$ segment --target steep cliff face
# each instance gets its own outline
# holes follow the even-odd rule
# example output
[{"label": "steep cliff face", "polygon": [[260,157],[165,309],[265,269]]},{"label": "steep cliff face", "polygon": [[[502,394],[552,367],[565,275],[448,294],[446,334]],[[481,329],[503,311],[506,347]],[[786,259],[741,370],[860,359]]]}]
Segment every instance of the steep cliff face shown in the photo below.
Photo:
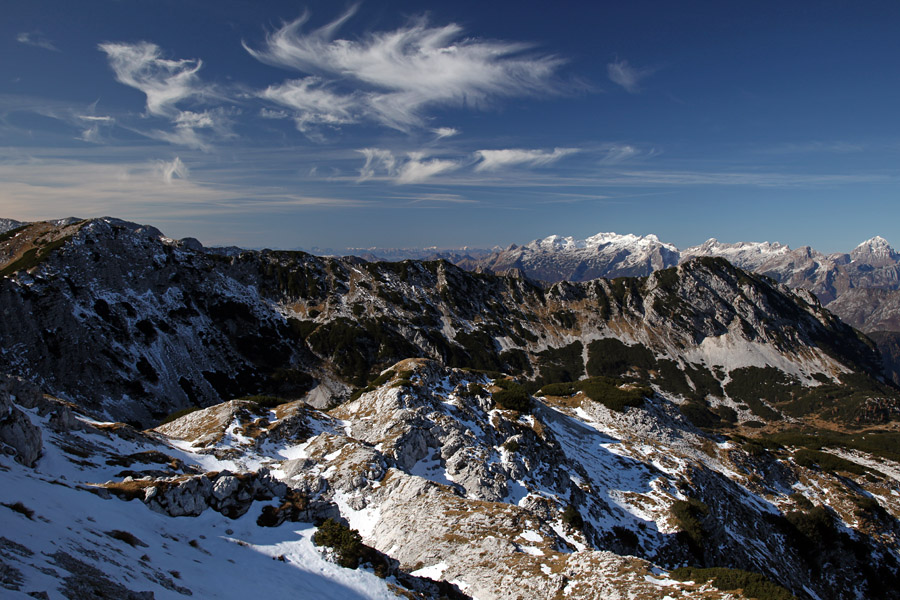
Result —
[{"label": "steep cliff face", "polygon": [[[406,357],[430,357],[446,364],[515,373],[540,384],[592,375],[632,375],[654,385],[694,391],[700,378],[667,375],[689,366],[721,385],[735,369],[774,367],[800,385],[818,385],[816,378],[835,382],[856,370],[875,374],[878,358],[870,343],[830,315],[811,296],[801,297],[767,279],[738,270],[722,259],[700,258],[646,277],[557,284],[546,288],[518,275],[497,276],[466,272],[446,262],[367,263],[358,259],[327,259],[291,252],[214,253],[193,242],[169,240],[153,229],[110,219],[63,224],[34,224],[2,242],[0,293],[4,314],[0,329],[4,342],[0,368],[41,382],[49,390],[119,418],[147,424],[188,405],[207,405],[254,392],[306,399],[321,407],[347,396],[353,387],[362,387],[383,368]],[[633,362],[609,361],[622,347],[637,349]]]}]

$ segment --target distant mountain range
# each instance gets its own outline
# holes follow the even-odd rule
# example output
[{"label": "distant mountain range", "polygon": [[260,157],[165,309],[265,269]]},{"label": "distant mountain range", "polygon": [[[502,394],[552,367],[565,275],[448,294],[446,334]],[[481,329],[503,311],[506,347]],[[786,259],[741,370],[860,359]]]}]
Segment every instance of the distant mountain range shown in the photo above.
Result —
[{"label": "distant mountain range", "polygon": [[570,281],[577,282],[599,278],[634,277],[646,276],[655,271],[673,267],[696,257],[721,257],[740,268],[768,276],[792,288],[812,291],[822,303],[850,324],[864,331],[900,331],[900,256],[883,237],[876,236],[860,244],[849,253],[824,254],[808,246],[794,249],[780,243],[760,242],[724,243],[712,238],[702,244],[681,250],[672,244],[661,242],[655,234],[642,236],[600,233],[582,240],[554,235],[519,246],[515,245],[478,257],[471,251],[468,256],[440,256],[466,269],[499,273],[517,270],[527,277],[548,282]]}]

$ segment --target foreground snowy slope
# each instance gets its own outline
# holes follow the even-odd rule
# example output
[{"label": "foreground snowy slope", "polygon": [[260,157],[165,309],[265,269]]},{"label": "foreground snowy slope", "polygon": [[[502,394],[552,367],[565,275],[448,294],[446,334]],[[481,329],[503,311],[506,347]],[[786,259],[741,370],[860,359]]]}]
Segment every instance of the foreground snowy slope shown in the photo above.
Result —
[{"label": "foreground snowy slope", "polygon": [[[671,398],[634,385],[597,380],[583,392],[556,387],[532,400],[513,383],[419,359],[399,362],[370,391],[326,414],[297,402],[269,406],[247,399],[198,410],[149,432],[73,416],[69,406],[33,395],[24,383],[9,379],[2,439],[8,454],[0,459],[3,587],[22,592],[45,591],[52,597],[241,597],[260,592],[269,597],[390,598],[402,582],[413,597],[466,594],[478,599],[627,597],[634,598],[722,598],[742,596],[673,568],[684,565],[726,567],[731,577],[756,577],[769,598],[790,598],[784,587],[803,598],[894,597],[880,584],[897,577],[898,463],[866,453],[841,453],[846,463],[831,471],[806,463],[803,449],[771,446],[769,451],[740,436],[716,439],[689,425]],[[310,541],[315,522],[328,517],[346,521],[367,543],[398,562],[402,570],[450,584],[439,590],[396,569],[385,580],[366,570],[346,570],[326,560]],[[823,531],[845,556],[839,564],[828,552],[809,555],[809,543]],[[829,567],[811,580],[810,568]],[[21,433],[39,429],[40,441]]]},{"label": "foreground snowy slope", "polygon": [[[381,599],[404,597],[390,581],[375,576],[370,569],[350,570],[329,561],[310,541],[316,529],[312,523],[288,522],[266,528],[256,522],[264,506],[279,506],[279,500],[235,499],[235,506],[247,511],[235,519],[209,508],[193,516],[177,518],[152,510],[139,501],[124,501],[106,491],[102,484],[118,482],[121,487],[196,477],[207,472],[201,465],[206,457],[177,448],[158,436],[143,434],[121,424],[101,423],[73,414],[67,405],[33,397],[20,399],[34,408],[4,403],[4,412],[8,415],[0,429],[0,441],[7,452],[0,455],[0,593],[4,597],[24,597],[35,592],[44,592],[51,598],[245,598],[259,596],[268,598]],[[24,438],[10,429],[15,418],[23,418],[18,429],[40,431],[40,456],[32,467],[20,464],[24,453],[14,451],[11,445]],[[215,491],[225,500],[236,492],[221,484]],[[29,387],[13,382],[16,391],[32,396]],[[139,478],[136,483],[122,473],[129,472]],[[0,394],[9,394],[4,385]]]}]

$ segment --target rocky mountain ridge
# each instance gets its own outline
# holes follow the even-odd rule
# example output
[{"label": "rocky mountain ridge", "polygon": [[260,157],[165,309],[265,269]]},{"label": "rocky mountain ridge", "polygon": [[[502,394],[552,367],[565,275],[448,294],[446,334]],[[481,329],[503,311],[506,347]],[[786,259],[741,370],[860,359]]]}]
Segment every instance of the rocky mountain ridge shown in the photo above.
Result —
[{"label": "rocky mountain ridge", "polygon": [[[370,263],[357,258],[322,258],[302,253],[205,249],[196,240],[171,240],[156,229],[110,218],[30,224],[0,236],[0,510],[9,524],[0,538],[0,571],[5,589],[81,599],[105,590],[119,598],[230,594],[222,587],[240,570],[214,561],[218,555],[258,569],[268,595],[285,598],[293,586],[326,598],[897,598],[897,590],[885,584],[900,577],[900,392],[880,376],[880,358],[872,342],[825,310],[812,294],[732,266],[725,258],[699,257],[643,276],[542,285],[515,270],[501,276],[469,272],[444,261]],[[364,571],[349,573],[321,560],[314,538],[336,540],[323,557]],[[215,585],[200,569],[213,568],[226,583]],[[58,506],[81,506],[76,522]]]},{"label": "rocky mountain ridge", "polygon": [[808,384],[820,376],[835,382],[852,372],[877,373],[878,355],[870,343],[822,309],[814,297],[799,295],[719,259],[700,258],[646,277],[557,284],[545,288],[515,273],[501,277],[464,271],[446,262],[367,263],[358,259],[326,259],[300,253],[264,251],[225,255],[203,249],[195,240],[177,241],[166,238],[157,230],[112,219],[97,219],[64,225],[34,224],[3,241],[0,250],[0,303],[9,317],[0,322],[0,334],[5,341],[0,363],[2,370],[32,379],[53,393],[117,417],[149,424],[175,409],[223,401],[246,392],[302,397],[320,407],[363,386],[384,367],[406,357],[429,357],[447,364],[515,373],[538,383],[575,379],[586,374],[621,376],[616,367],[597,367],[615,345],[638,348],[644,370],[669,386],[694,389],[672,370],[690,365],[720,385],[734,369],[774,366],[793,380]]}]

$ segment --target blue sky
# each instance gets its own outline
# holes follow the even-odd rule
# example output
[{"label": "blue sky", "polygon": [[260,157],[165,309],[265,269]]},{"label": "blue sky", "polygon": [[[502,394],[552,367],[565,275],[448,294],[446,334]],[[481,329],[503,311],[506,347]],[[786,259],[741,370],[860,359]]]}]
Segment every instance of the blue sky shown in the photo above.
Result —
[{"label": "blue sky", "polygon": [[877,234],[900,246],[900,117],[900,2],[478,2],[283,2],[167,0],[21,0],[7,3],[0,25],[0,216],[22,220],[110,215],[157,226],[172,237],[193,236],[208,244],[233,244],[251,247],[486,247],[525,242],[554,233],[585,237],[601,231],[648,234],[683,247],[717,236],[721,241],[765,240],[842,252]]}]

